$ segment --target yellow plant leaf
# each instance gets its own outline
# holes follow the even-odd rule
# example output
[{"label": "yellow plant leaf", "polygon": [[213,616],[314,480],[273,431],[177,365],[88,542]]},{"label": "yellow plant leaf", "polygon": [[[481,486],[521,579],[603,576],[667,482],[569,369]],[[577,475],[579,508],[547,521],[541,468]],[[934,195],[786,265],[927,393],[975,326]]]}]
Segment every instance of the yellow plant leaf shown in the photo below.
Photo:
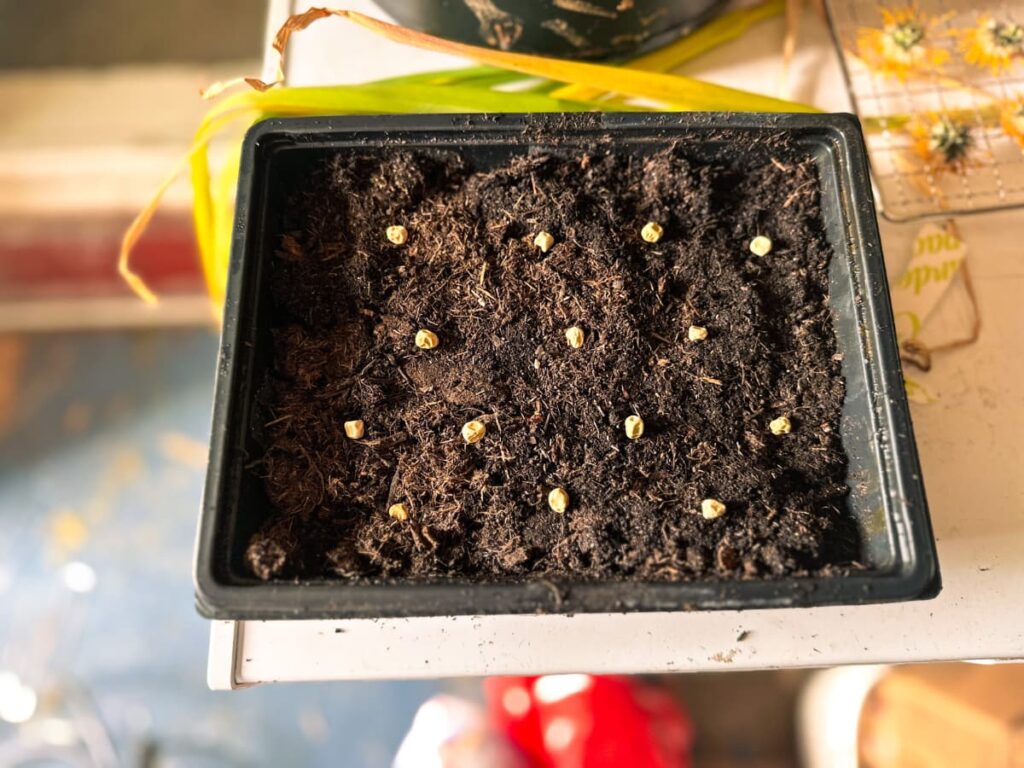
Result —
[{"label": "yellow plant leaf", "polygon": [[640,72],[609,65],[572,61],[496,50],[454,42],[385,22],[354,11],[322,8],[313,8],[289,19],[276,34],[273,46],[279,53],[276,82],[252,81],[259,89],[268,88],[283,80],[283,61],[289,38],[293,32],[304,29],[317,20],[330,16],[345,18],[391,40],[419,48],[462,57],[499,67],[561,82],[577,84],[639,98],[647,98],[679,109],[707,111],[818,112],[814,107],[680,76],[648,72]]},{"label": "yellow plant leaf", "polygon": [[201,154],[205,166],[206,149],[211,138],[222,128],[237,116],[234,112],[213,117],[209,115],[204,119],[188,151],[178,160],[158,187],[151,199],[130,224],[122,239],[117,262],[118,273],[131,289],[147,304],[154,305],[158,303],[158,297],[146,284],[142,277],[131,268],[130,261],[131,252],[150,222],[167,190],[189,163],[193,164],[196,157]]}]

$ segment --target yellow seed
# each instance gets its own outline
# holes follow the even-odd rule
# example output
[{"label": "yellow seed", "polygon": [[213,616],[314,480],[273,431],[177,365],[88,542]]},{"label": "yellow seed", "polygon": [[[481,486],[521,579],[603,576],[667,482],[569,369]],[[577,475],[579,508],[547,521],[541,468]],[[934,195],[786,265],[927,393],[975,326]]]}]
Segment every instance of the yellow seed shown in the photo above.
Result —
[{"label": "yellow seed", "polygon": [[409,517],[408,507],[403,503],[397,503],[391,505],[388,510],[389,517],[399,521],[406,521]]},{"label": "yellow seed", "polygon": [[655,222],[649,220],[643,227],[641,231],[641,236],[643,240],[649,243],[657,243],[662,237],[664,233],[662,226]]},{"label": "yellow seed", "polygon": [[782,435],[789,434],[793,428],[790,420],[785,414],[772,420],[769,425],[770,430],[773,435]]},{"label": "yellow seed", "polygon": [[713,519],[718,518],[725,514],[726,510],[725,504],[716,499],[711,498],[702,500],[701,507],[702,516],[706,519]]},{"label": "yellow seed", "polygon": [[707,327],[692,325],[688,329],[687,333],[688,339],[692,342],[701,341],[706,339],[708,335]]},{"label": "yellow seed", "polygon": [[534,240],[534,245],[540,249],[542,253],[547,253],[553,245],[555,241],[553,236],[549,233],[545,231],[541,231],[536,236]]},{"label": "yellow seed", "polygon": [[466,443],[471,444],[477,443],[485,436],[486,430],[484,423],[476,420],[471,420],[463,425],[461,432],[462,436]]},{"label": "yellow seed", "polygon": [[576,350],[583,346],[585,337],[583,330],[577,326],[572,326],[565,331],[565,335],[568,345]]},{"label": "yellow seed", "polygon": [[634,440],[639,438],[643,435],[644,429],[644,420],[638,415],[631,415],[626,417],[624,424],[625,432],[627,437]]},{"label": "yellow seed", "polygon": [[763,235],[759,235],[752,239],[749,246],[751,252],[758,256],[765,256],[771,251],[773,245],[771,239]]},{"label": "yellow seed", "polygon": [[557,487],[550,491],[548,495],[548,503],[550,508],[557,514],[564,514],[568,507],[570,502],[570,498],[567,492],[562,487]]},{"label": "yellow seed", "polygon": [[439,344],[439,338],[436,333],[426,329],[421,329],[417,331],[415,338],[415,343],[417,347],[428,350],[436,348]]},{"label": "yellow seed", "polygon": [[344,421],[344,430],[346,435],[351,439],[356,440],[361,439],[364,435],[365,426],[363,420]]},{"label": "yellow seed", "polygon": [[403,245],[408,239],[408,231],[404,225],[393,225],[386,228],[386,236],[391,243],[398,245]]}]

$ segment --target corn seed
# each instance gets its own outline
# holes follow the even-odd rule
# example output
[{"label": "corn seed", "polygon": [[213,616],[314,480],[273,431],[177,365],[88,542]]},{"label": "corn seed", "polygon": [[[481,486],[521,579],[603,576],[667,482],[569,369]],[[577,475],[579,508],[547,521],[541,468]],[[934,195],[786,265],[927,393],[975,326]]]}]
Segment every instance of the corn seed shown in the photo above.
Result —
[{"label": "corn seed", "polygon": [[408,230],[402,225],[393,225],[387,227],[386,232],[387,239],[392,243],[396,245],[402,245],[406,243],[408,239]]},{"label": "corn seed", "polygon": [[582,347],[584,343],[585,337],[584,331],[577,326],[572,326],[565,331],[565,335],[568,345],[574,349],[578,349]]},{"label": "corn seed", "polygon": [[760,235],[752,239],[749,246],[751,252],[758,256],[764,257],[772,250],[773,244],[770,238]]},{"label": "corn seed", "polygon": [[542,231],[537,234],[534,240],[534,245],[540,249],[542,253],[547,253],[553,245],[555,241],[552,235],[546,231]]},{"label": "corn seed", "polygon": [[643,240],[649,243],[657,243],[662,237],[664,233],[662,226],[655,222],[649,220],[643,227],[641,231],[641,236]]},{"label": "corn seed", "polygon": [[548,503],[550,508],[557,514],[564,514],[569,506],[570,498],[567,492],[562,487],[557,487],[550,491],[548,495]]},{"label": "corn seed", "polygon": [[428,350],[436,348],[439,344],[439,338],[437,334],[427,329],[421,329],[417,331],[415,338],[415,343],[418,348]]},{"label": "corn seed", "polygon": [[479,442],[485,436],[486,428],[482,422],[475,420],[464,423],[461,432],[462,436],[467,444],[473,444]]},{"label": "corn seed", "polygon": [[701,507],[702,516],[706,519],[713,519],[718,518],[725,514],[726,510],[725,504],[716,499],[711,498],[702,500]]}]

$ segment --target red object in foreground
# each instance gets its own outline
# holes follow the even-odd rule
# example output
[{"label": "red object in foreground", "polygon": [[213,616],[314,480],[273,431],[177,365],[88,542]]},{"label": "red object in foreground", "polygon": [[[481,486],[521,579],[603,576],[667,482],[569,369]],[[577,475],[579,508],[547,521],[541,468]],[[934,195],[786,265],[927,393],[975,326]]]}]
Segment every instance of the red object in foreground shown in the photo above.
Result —
[{"label": "red object in foreground", "polygon": [[534,677],[498,677],[485,679],[484,686],[490,717],[495,728],[516,745],[534,768],[690,768],[693,733],[692,724],[679,704],[665,692],[632,678],[574,674]]}]

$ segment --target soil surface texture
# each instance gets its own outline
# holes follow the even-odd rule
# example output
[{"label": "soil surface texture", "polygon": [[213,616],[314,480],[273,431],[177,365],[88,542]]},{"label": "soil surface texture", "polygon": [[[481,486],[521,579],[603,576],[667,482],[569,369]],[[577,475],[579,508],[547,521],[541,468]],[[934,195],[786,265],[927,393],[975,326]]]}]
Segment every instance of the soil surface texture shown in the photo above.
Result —
[{"label": "soil surface texture", "polygon": [[[515,581],[536,578],[675,580],[843,573],[859,556],[858,530],[846,508],[846,457],[838,431],[844,391],[828,299],[829,246],[822,227],[816,167],[811,161],[776,160],[749,167],[695,162],[680,145],[640,158],[597,147],[591,153],[524,155],[493,169],[473,169],[456,155],[440,153],[340,154],[315,170],[289,198],[271,268],[273,359],[257,394],[254,437],[260,451],[250,468],[265,488],[272,512],[245,551],[247,565],[259,578],[432,579]],[[485,425],[484,438],[468,445],[460,431],[472,419]],[[548,506],[548,494],[560,486],[570,499],[562,515]],[[421,328],[437,333],[438,347],[423,350],[413,341]],[[748,246],[756,234],[771,238],[771,253],[756,257]],[[701,515],[704,499],[720,500],[727,511],[713,520]],[[640,232],[649,220],[664,228],[660,242],[645,243]],[[643,436],[629,440],[624,421],[632,414],[643,418]],[[342,425],[357,418],[366,424],[363,439],[347,438]],[[404,225],[409,239],[397,246],[384,234],[391,225]],[[573,349],[565,334],[573,325],[583,330],[583,346]],[[774,435],[768,424],[784,414],[793,428]],[[533,241],[542,230],[554,238],[546,254]],[[409,513],[404,521],[388,514],[399,502]],[[705,328],[707,338],[690,340],[690,325]],[[779,140],[779,156],[795,154]]]}]

